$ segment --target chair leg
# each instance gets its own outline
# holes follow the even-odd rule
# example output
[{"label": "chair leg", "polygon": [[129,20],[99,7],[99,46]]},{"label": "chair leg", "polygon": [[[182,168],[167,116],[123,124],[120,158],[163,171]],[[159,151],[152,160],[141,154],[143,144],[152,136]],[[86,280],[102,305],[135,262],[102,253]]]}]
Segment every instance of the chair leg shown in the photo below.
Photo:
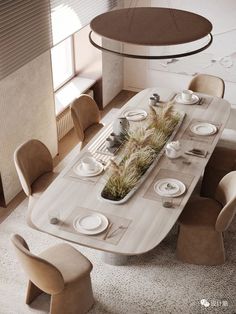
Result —
[{"label": "chair leg", "polygon": [[28,283],[26,298],[26,304],[29,304],[41,294],[44,292],[41,290],[30,281]]},{"label": "chair leg", "polygon": [[52,295],[51,298],[50,314],[66,314],[64,313],[73,314],[82,314],[87,313],[94,303],[94,301],[91,283],[90,275],[84,277],[79,279],[79,281],[67,284],[65,286],[64,290],[58,294]]},{"label": "chair leg", "polygon": [[205,226],[194,226],[180,224],[180,231],[178,236],[177,249],[177,258],[184,262],[192,264],[205,265],[219,265],[225,263],[225,254],[222,233],[216,231]]}]

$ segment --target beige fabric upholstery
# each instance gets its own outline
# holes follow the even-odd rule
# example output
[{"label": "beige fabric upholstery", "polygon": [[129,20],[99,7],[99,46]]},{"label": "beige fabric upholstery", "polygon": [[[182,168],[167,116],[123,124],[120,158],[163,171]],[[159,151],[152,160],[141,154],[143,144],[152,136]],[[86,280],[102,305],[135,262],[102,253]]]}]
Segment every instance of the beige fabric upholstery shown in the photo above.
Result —
[{"label": "beige fabric upholstery", "polygon": [[205,197],[209,197],[214,198],[216,189],[221,179],[228,173],[232,171],[236,170],[236,150],[233,150],[228,148],[220,147],[216,147],[205,169],[201,189],[201,195]]},{"label": "beige fabric upholstery", "polygon": [[31,219],[31,215],[33,208],[37,202],[39,198],[46,189],[53,181],[56,177],[57,177],[58,173],[50,172],[41,176],[32,184],[31,189],[32,194],[29,197],[28,209],[26,218],[27,222],[28,225],[33,228],[38,230],[38,228],[32,223]]},{"label": "beige fabric upholstery", "polygon": [[37,256],[33,255],[29,250],[28,246],[22,237],[16,234],[11,236],[11,240],[16,250],[17,255],[22,266],[29,278],[28,290],[27,294],[26,303],[30,304],[40,293],[45,292],[51,295],[51,304],[50,313],[55,314],[63,314],[67,313],[76,314],[85,313],[90,309],[94,302],[90,277],[90,273],[92,269],[92,265],[88,259],[70,245],[66,244],[59,244],[46,250]]},{"label": "beige fabric upholstery", "polygon": [[221,78],[214,76],[206,74],[199,74],[192,79],[188,87],[188,89],[189,89],[195,92],[198,92],[222,98],[224,97],[225,85],[224,81]]},{"label": "beige fabric upholstery", "polygon": [[235,214],[236,208],[236,170],[227,174],[219,183],[215,195],[215,199],[196,197],[190,200],[184,209],[179,219],[180,226],[177,247],[177,257],[183,261],[188,263],[208,265],[218,265],[224,263],[225,259],[225,255],[222,232],[226,230],[230,224]]},{"label": "beige fabric upholstery", "polygon": [[217,147],[221,147],[229,149],[236,151],[236,130],[232,129],[225,128],[222,133],[219,142],[217,143]]},{"label": "beige fabric upholstery", "polygon": [[236,210],[236,171],[231,171],[233,172],[228,173],[220,182],[216,190],[215,198],[223,207],[218,217],[217,218],[215,227],[217,231],[221,232],[226,230],[229,226],[234,217]]},{"label": "beige fabric upholstery", "polygon": [[100,121],[100,113],[97,105],[93,98],[88,95],[84,94],[83,93],[80,97],[73,101],[71,105],[71,113],[75,129],[79,139],[79,141],[84,141],[88,135],[88,134],[85,133],[90,133],[91,135],[90,129],[92,128],[94,134],[95,128],[97,131],[103,127],[103,125],[99,123]]},{"label": "beige fabric upholstery", "polygon": [[31,227],[37,229],[31,222],[31,212],[33,207],[36,203],[38,199],[41,195],[52,182],[58,174],[53,172],[53,162],[52,157],[48,149],[43,143],[38,140],[33,139],[23,144],[15,150],[14,158],[16,169],[23,189],[27,196],[29,196],[29,200],[27,216],[27,224]]},{"label": "beige fabric upholstery", "polygon": [[19,147],[16,150],[14,154],[14,159],[16,168],[22,187],[28,197],[32,194],[31,186],[38,178],[44,174],[53,170],[53,164],[52,157],[49,151],[45,145],[38,140],[34,139],[24,143]]}]

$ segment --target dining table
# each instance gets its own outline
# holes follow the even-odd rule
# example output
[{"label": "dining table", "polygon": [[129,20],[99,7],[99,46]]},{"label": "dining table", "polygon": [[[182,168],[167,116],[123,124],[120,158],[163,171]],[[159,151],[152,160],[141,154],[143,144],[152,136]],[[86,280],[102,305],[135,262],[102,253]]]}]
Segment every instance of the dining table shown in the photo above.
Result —
[{"label": "dining table", "polygon": [[[61,172],[39,199],[31,211],[31,222],[38,230],[71,242],[100,251],[104,262],[116,265],[124,264],[128,256],[143,254],[155,248],[167,235],[175,224],[197,185],[212,154],[230,115],[230,103],[224,99],[200,93],[194,93],[199,101],[188,104],[181,102],[181,92],[169,88],[155,87],[141,90],[121,108],[112,122],[101,129],[99,133],[80,151],[76,155]],[[169,104],[173,105],[174,110],[182,114],[183,120],[172,140],[180,142],[182,150],[181,156],[177,158],[169,158],[163,150],[155,166],[135,192],[127,201],[120,204],[113,202],[108,202],[101,197],[101,192],[109,177],[109,165],[111,160],[119,160],[121,152],[119,150],[115,155],[104,153],[104,147],[107,137],[112,133],[115,120],[123,115],[128,110],[135,110],[139,109],[149,113],[149,98],[156,93],[161,97],[156,108],[163,108]],[[172,198],[172,203],[170,207],[166,207],[161,196],[155,192],[155,185],[157,181],[166,178],[170,178],[183,182],[186,189],[182,195]],[[78,217],[103,214],[107,219],[108,223],[105,229],[99,233],[88,232],[84,233],[76,228]],[[104,166],[104,170],[94,176],[79,176],[76,170],[84,156],[92,156]],[[217,132],[205,136],[193,133],[191,127],[197,123],[209,123],[215,126]],[[193,149],[207,152],[204,156],[185,153]],[[135,127],[145,121],[130,121],[130,126]],[[58,218],[59,223],[53,223],[50,219],[53,215]]]}]

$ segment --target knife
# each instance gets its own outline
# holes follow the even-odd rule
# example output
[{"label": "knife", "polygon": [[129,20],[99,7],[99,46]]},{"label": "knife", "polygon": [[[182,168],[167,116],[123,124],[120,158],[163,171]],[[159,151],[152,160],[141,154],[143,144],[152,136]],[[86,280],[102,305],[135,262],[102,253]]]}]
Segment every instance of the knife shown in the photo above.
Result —
[{"label": "knife", "polygon": [[186,151],[185,154],[194,156],[202,158],[205,158],[207,154],[207,151],[201,152],[202,153],[198,153],[191,151]]},{"label": "knife", "polygon": [[108,226],[108,227],[103,237],[103,240],[106,240],[111,229],[113,225],[113,223],[110,223]]}]

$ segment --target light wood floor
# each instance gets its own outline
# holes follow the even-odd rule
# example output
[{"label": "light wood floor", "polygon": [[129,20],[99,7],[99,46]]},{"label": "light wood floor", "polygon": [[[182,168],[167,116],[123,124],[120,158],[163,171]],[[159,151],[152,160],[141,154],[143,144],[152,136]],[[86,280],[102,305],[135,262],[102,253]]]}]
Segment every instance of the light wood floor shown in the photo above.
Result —
[{"label": "light wood floor", "polygon": [[[78,140],[74,129],[73,129],[66,134],[61,140],[58,144],[58,154],[54,159],[54,166],[55,166],[78,144]],[[120,108],[131,98],[136,94],[135,92],[124,90],[122,90],[104,109],[101,113],[102,114],[102,118],[106,117],[112,109],[116,108]],[[0,207],[0,223],[4,221],[11,212],[23,201],[26,197],[23,191],[21,191],[9,204],[6,208],[4,208]]]}]

